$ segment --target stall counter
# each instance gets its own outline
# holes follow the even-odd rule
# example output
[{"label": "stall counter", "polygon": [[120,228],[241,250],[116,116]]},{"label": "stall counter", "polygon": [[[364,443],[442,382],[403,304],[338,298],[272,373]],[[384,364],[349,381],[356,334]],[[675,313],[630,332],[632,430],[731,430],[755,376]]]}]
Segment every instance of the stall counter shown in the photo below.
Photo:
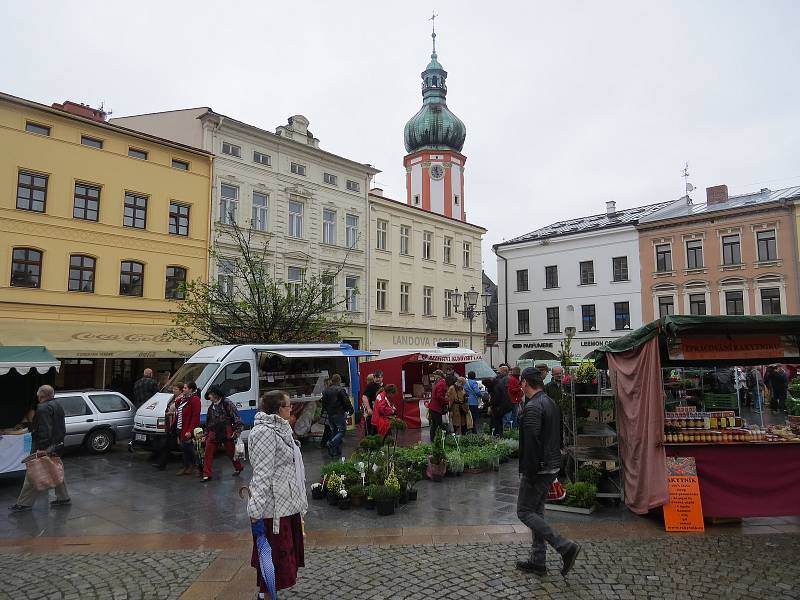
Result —
[{"label": "stall counter", "polygon": [[5,473],[24,472],[26,467],[21,461],[30,454],[32,441],[31,433],[26,433],[22,435],[0,435],[0,474]]}]

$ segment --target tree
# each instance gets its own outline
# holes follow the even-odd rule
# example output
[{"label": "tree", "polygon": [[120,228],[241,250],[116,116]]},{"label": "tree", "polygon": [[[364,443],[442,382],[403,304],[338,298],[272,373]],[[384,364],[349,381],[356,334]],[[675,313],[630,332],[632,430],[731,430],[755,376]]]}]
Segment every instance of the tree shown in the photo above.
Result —
[{"label": "tree", "polygon": [[178,301],[173,327],[169,333],[172,338],[199,345],[253,343],[318,343],[339,341],[339,327],[351,324],[342,309],[348,300],[344,297],[337,299],[333,292],[333,283],[346,264],[349,252],[340,264],[318,273],[310,273],[307,264],[302,270],[302,279],[300,283],[277,281],[269,272],[268,243],[255,240],[251,229],[244,230],[235,223],[225,227],[226,243],[235,250],[221,255],[218,244],[209,250],[212,259],[224,267],[225,275],[220,280],[207,282],[197,279],[186,283],[183,288],[183,299]]}]

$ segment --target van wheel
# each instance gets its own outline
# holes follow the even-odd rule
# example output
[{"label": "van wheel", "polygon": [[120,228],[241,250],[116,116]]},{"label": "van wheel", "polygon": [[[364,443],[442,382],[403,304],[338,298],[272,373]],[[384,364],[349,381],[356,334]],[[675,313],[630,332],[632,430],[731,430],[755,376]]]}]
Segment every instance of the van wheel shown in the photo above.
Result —
[{"label": "van wheel", "polygon": [[100,454],[108,452],[112,446],[114,442],[113,434],[109,431],[105,430],[95,430],[88,435],[86,441],[86,446],[93,454]]}]

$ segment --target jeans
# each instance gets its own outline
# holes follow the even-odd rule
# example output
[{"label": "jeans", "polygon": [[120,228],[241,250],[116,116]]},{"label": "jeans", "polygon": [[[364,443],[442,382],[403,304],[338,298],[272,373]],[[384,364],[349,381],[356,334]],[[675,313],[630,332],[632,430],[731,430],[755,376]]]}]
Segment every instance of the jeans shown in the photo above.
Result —
[{"label": "jeans", "polygon": [[[40,493],[32,484],[26,472],[26,474],[23,485],[16,503],[21,506],[32,506]],[[69,500],[69,494],[64,480],[61,484],[55,487],[56,500]],[[49,490],[44,492],[49,495]]]},{"label": "jeans", "polygon": [[504,427],[504,415],[499,415],[491,414],[491,434],[497,437],[501,437],[503,433]]},{"label": "jeans", "polygon": [[182,455],[183,463],[185,469],[189,469],[193,467],[196,463],[196,459],[193,440],[191,439],[182,439],[181,444]]},{"label": "jeans", "polygon": [[518,404],[514,404],[511,409],[504,417],[504,422],[511,428],[518,428],[519,424],[518,419]]},{"label": "jeans", "polygon": [[347,420],[346,413],[329,417],[329,422],[331,426],[331,430],[333,434],[331,439],[328,444],[332,455],[341,455],[341,446],[346,432]]},{"label": "jeans", "polygon": [[532,478],[522,474],[520,481],[517,509],[517,517],[532,531],[532,546],[530,559],[532,563],[538,566],[546,566],[546,543],[550,544],[561,556],[573,546],[574,542],[563,537],[544,520],[545,503],[550,486],[557,476],[557,472],[551,474],[538,474]]},{"label": "jeans", "polygon": [[438,429],[443,428],[442,417],[442,413],[429,409],[430,415],[430,439],[432,443],[435,438]]},{"label": "jeans", "polygon": [[471,413],[472,417],[473,423],[472,433],[478,433],[478,428],[477,430],[478,424],[479,412],[478,405],[469,405],[469,409]]}]

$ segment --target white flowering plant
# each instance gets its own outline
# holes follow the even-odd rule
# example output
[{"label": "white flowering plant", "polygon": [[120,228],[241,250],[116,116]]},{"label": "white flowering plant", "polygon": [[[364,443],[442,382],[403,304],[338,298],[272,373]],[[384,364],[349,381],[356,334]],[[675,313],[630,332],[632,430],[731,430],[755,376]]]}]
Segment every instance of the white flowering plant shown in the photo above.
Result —
[{"label": "white flowering plant", "polygon": [[338,494],[340,498],[344,498],[343,499],[348,497],[348,493],[346,489],[343,488],[339,490]]},{"label": "white flowering plant", "polygon": [[319,482],[316,482],[311,485],[311,489],[314,490],[319,490],[323,488],[323,484]]}]

